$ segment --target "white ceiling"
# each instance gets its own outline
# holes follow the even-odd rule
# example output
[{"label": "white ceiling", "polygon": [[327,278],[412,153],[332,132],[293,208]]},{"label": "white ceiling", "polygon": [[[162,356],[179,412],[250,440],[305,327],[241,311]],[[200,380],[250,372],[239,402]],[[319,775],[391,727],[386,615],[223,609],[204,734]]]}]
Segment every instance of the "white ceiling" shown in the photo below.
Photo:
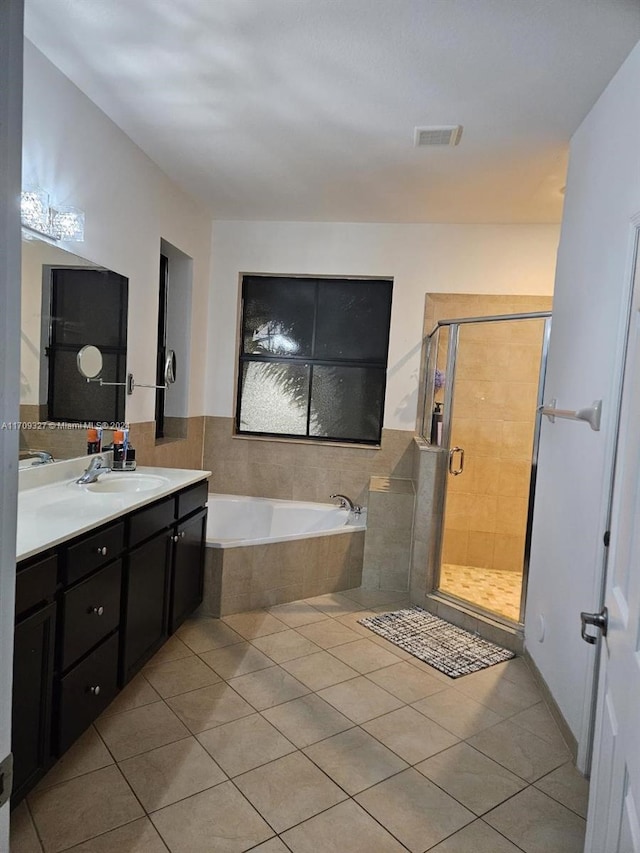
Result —
[{"label": "white ceiling", "polygon": [[[560,221],[569,138],[640,37],[639,0],[26,0],[26,36],[100,107],[178,184],[203,201],[217,219],[395,222],[519,223]],[[462,124],[465,130],[458,147],[413,148],[415,125]]]}]

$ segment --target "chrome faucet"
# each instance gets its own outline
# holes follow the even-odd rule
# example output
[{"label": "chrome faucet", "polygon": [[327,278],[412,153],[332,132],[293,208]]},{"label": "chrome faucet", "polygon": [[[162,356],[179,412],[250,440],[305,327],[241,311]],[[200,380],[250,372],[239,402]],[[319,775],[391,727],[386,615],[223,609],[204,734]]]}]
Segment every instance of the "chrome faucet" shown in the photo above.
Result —
[{"label": "chrome faucet", "polygon": [[21,451],[19,455],[21,459],[26,459],[33,458],[32,466],[50,463],[55,461],[51,453],[46,451],[34,450],[27,450]]},{"label": "chrome faucet", "polygon": [[104,460],[102,456],[95,456],[91,461],[89,465],[82,475],[75,481],[78,484],[88,484],[96,482],[100,474],[110,472],[111,468],[103,465]]},{"label": "chrome faucet", "polygon": [[356,515],[360,515],[362,510],[361,506],[354,503],[348,496],[340,494],[331,494],[330,498],[340,500],[340,508],[347,509],[347,508]]}]

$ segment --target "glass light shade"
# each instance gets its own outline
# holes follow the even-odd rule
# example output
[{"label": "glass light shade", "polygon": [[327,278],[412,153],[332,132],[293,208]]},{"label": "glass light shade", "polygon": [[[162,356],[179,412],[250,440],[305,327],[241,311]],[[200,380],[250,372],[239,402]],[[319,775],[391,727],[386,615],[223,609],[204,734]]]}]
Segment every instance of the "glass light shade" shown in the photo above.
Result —
[{"label": "glass light shade", "polygon": [[23,225],[27,227],[48,235],[49,223],[49,197],[46,191],[38,187],[31,187],[21,193],[21,221]]},{"label": "glass light shade", "polygon": [[58,206],[50,208],[50,216],[49,231],[52,237],[58,240],[80,242],[84,240],[84,211],[71,206]]}]

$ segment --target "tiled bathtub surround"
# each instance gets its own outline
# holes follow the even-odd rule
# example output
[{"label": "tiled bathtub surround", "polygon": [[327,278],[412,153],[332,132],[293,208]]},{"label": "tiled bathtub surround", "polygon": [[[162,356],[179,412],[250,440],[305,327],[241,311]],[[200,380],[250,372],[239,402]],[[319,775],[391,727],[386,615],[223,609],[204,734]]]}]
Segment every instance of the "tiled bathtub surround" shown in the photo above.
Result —
[{"label": "tiled bathtub surround", "polygon": [[214,616],[224,616],[246,610],[274,605],[346,589],[360,585],[362,575],[364,536],[363,531],[302,539],[287,542],[227,548],[207,547],[205,557],[204,599],[199,613]]},{"label": "tiled bathtub surround", "polygon": [[377,448],[263,439],[233,438],[233,418],[207,417],[205,423],[204,461],[213,473],[210,481],[211,491],[227,494],[327,502],[331,493],[342,492],[360,504],[367,504],[370,476],[375,475],[391,477],[408,478],[412,477],[412,449],[413,431],[383,430],[381,447]]},{"label": "tiled bathtub surround", "polygon": [[286,853],[544,853],[579,853],[583,849],[587,786],[576,770],[525,663],[517,659],[453,681],[363,628],[356,619],[405,603],[390,594],[352,591],[217,620],[189,620],[12,815],[11,853],[168,853]]},{"label": "tiled bathtub surround", "polygon": [[414,507],[414,487],[413,480],[374,476],[370,482],[367,517],[367,530],[365,536],[362,582],[363,587],[369,589],[391,590],[403,592],[408,591]]}]

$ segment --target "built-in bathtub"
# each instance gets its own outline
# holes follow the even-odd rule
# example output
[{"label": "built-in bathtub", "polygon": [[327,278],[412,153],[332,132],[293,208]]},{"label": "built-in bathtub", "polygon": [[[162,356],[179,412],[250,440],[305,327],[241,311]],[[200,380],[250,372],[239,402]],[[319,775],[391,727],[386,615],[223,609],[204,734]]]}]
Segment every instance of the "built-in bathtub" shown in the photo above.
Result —
[{"label": "built-in bathtub", "polygon": [[204,599],[201,612],[207,615],[219,616],[296,600],[359,586],[361,582],[366,512],[359,516],[331,504],[291,501],[228,495],[210,494],[208,501],[207,544],[205,562]]}]

